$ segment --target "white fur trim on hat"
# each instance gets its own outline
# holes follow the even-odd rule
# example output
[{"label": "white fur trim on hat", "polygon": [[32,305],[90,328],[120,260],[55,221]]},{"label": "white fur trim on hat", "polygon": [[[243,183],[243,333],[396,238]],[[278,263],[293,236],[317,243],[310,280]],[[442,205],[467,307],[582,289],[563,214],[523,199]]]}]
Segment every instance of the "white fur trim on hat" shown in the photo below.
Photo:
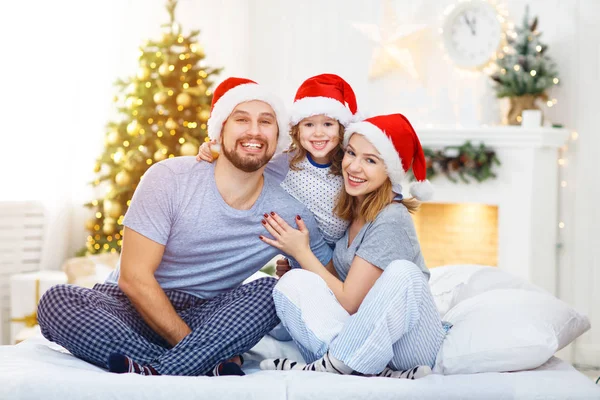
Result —
[{"label": "white fur trim on hat", "polygon": [[344,137],[344,148],[348,144],[350,137],[355,133],[363,135],[378,151],[386,166],[387,172],[392,184],[395,185],[401,183],[405,175],[400,156],[392,142],[384,132],[375,125],[365,121],[350,124],[346,129]]},{"label": "white fur trim on hat", "polygon": [[410,185],[410,194],[416,198],[421,201],[425,201],[430,200],[433,196],[434,190],[429,180],[420,181],[414,182]]},{"label": "white fur trim on hat", "polygon": [[356,110],[358,111],[353,115],[351,122],[352,123],[358,122],[362,121],[367,118],[366,114],[363,114],[360,110]]},{"label": "white fur trim on hat", "polygon": [[247,83],[236,86],[224,93],[214,106],[207,124],[208,126],[208,135],[211,140],[218,139],[221,135],[223,124],[227,119],[237,105],[249,101],[257,100],[262,101],[270,105],[275,113],[277,120],[279,132],[277,151],[281,151],[285,149],[289,146],[290,140],[287,115],[281,100],[257,84],[251,83]]},{"label": "white fur trim on hat", "polygon": [[343,104],[339,101],[328,97],[318,96],[320,97],[305,97],[292,103],[290,123],[293,127],[305,118],[317,115],[325,115],[331,118],[338,120],[342,125],[346,126],[351,123],[354,116],[350,110]]}]

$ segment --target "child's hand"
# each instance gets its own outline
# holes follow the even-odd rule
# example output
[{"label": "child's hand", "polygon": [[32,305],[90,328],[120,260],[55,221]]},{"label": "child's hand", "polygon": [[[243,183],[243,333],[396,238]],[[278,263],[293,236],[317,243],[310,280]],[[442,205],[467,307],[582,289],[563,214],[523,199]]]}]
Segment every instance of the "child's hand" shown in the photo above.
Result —
[{"label": "child's hand", "polygon": [[286,258],[276,259],[276,274],[278,278],[280,278],[286,273],[291,270],[290,263],[289,265],[289,260]]},{"label": "child's hand", "polygon": [[266,230],[271,234],[274,240],[260,235],[260,239],[266,243],[281,250],[291,256],[297,259],[297,255],[306,250],[310,251],[310,241],[309,232],[300,216],[295,217],[296,223],[299,229],[295,229],[288,225],[287,222],[275,213],[271,211],[271,214],[265,214],[262,223]]},{"label": "child's hand", "polygon": [[198,155],[196,156],[196,160],[199,161],[213,162],[219,156],[220,146],[216,143],[216,139],[209,142],[205,142],[200,146]]}]

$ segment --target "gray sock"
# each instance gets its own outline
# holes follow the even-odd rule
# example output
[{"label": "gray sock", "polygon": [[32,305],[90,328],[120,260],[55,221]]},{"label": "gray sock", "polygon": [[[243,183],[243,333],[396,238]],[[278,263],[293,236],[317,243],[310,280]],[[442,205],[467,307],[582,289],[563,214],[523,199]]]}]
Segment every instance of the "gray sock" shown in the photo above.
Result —
[{"label": "gray sock", "polygon": [[260,368],[263,370],[298,370],[335,373],[340,374],[351,374],[354,370],[332,356],[328,352],[321,358],[312,363],[308,364],[293,361],[286,358],[274,359],[269,359],[263,360],[260,364]]},{"label": "gray sock", "polygon": [[374,376],[387,377],[401,379],[412,379],[410,380],[418,379],[431,374],[433,372],[429,366],[417,366],[411,369],[397,371],[390,369],[392,368],[387,367],[380,373]]}]

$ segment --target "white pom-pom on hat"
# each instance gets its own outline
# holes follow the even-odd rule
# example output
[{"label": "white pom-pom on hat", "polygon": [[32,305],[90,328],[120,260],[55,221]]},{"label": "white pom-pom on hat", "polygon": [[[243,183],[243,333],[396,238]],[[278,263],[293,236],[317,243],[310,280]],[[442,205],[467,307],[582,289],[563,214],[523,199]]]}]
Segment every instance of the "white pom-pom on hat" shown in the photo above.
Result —
[{"label": "white pom-pom on hat", "polygon": [[433,185],[427,180],[421,181],[413,182],[410,186],[409,190],[411,195],[419,200],[424,201],[430,200],[433,197],[434,191]]}]

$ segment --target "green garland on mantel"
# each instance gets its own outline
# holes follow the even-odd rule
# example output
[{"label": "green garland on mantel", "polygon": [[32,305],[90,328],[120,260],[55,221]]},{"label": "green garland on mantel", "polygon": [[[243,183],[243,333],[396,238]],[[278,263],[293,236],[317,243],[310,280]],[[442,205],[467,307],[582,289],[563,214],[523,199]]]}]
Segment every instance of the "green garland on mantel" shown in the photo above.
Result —
[{"label": "green garland on mantel", "polygon": [[441,149],[434,150],[426,147],[423,148],[427,163],[427,176],[430,181],[441,174],[445,175],[447,179],[455,183],[461,181],[465,183],[471,183],[472,179],[478,182],[482,182],[491,179],[496,178],[493,168],[501,164],[496,155],[495,151],[488,148],[483,144],[474,147],[469,140],[462,145],[458,146],[447,146]]}]

